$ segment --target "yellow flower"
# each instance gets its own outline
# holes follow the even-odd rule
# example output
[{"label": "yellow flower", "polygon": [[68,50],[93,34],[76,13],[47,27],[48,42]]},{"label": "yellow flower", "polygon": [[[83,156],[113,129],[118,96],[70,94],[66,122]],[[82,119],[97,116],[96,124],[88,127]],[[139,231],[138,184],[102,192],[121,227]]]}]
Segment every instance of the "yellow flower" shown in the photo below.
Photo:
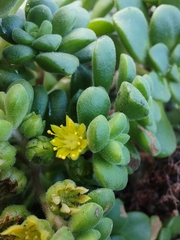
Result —
[{"label": "yellow flower", "polygon": [[15,237],[14,240],[25,240],[23,239],[30,240],[50,240],[53,234],[53,232],[49,225],[49,224],[46,220],[38,219],[36,216],[32,215],[30,216],[28,216],[24,222],[20,225],[15,225],[11,226],[0,234],[4,236],[4,235],[13,236]]},{"label": "yellow flower", "polygon": [[85,150],[87,146],[87,141],[85,132],[86,128],[84,124],[80,124],[74,123],[67,115],[66,118],[66,126],[61,125],[60,127],[59,127],[55,125],[51,125],[52,132],[51,130],[46,131],[50,134],[55,136],[55,137],[52,141],[51,139],[51,143],[54,147],[53,150],[57,152],[55,156],[64,160],[67,157],[71,158],[72,160],[76,160],[79,156],[80,154],[84,153]]}]

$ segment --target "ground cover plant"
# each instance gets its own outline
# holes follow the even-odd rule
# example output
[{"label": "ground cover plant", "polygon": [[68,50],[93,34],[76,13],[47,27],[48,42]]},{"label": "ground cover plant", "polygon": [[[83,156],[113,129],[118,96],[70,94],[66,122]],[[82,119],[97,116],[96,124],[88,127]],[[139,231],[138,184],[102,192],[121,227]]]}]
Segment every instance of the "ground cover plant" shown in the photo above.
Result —
[{"label": "ground cover plant", "polygon": [[2,0],[0,4],[0,163],[0,240],[11,240],[35,239],[40,240],[133,240],[171,240],[180,239],[180,203],[180,148],[180,34],[180,3],[174,0],[66,0]]}]

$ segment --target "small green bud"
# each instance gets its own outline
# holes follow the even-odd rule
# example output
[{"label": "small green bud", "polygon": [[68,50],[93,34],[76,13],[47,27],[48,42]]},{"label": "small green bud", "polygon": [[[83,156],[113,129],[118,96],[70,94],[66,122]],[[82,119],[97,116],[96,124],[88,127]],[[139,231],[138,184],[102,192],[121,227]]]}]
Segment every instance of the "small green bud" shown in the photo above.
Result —
[{"label": "small green bud", "polygon": [[2,218],[3,220],[8,219],[8,221],[18,221],[22,220],[21,221],[26,218],[26,217],[30,215],[30,213],[29,213],[24,205],[11,205],[7,207],[2,211],[2,212],[0,216],[0,222]]},{"label": "small green bud", "polygon": [[103,210],[101,206],[95,203],[86,203],[80,207],[79,211],[72,216],[69,221],[69,227],[73,234],[79,234],[89,230],[94,227],[96,226],[96,225],[102,217],[103,215]]},{"label": "small green bud", "polygon": [[28,114],[24,119],[20,126],[20,131],[28,138],[32,138],[41,135],[43,133],[45,125],[45,121],[42,121],[42,120],[41,116],[36,114],[33,112],[29,114]]},{"label": "small green bud", "polygon": [[98,152],[106,146],[109,140],[110,135],[109,124],[107,120],[103,115],[99,115],[91,121],[88,127],[87,132],[87,138],[89,149],[94,153]]},{"label": "small green bud", "polygon": [[54,154],[53,147],[48,138],[44,136],[38,136],[38,137],[31,140],[30,140],[26,146],[26,155],[28,159],[28,160],[33,162],[36,164],[47,164],[51,163],[54,159]]},{"label": "small green bud", "polygon": [[[3,197],[9,194],[15,193],[17,194],[23,191],[24,187],[26,186],[27,180],[23,172],[14,167],[11,167],[11,168],[7,170],[2,172],[0,175],[0,181],[5,183],[3,184],[2,182],[1,187],[3,189],[0,189],[1,194],[3,194]],[[2,186],[5,184],[5,187]]]},{"label": "small green bud", "polygon": [[7,170],[13,166],[15,162],[16,158],[15,159],[16,152],[16,148],[14,146],[10,145],[10,143],[6,141],[2,142],[0,142],[0,172],[5,171],[3,170]]},{"label": "small green bud", "polygon": [[11,206],[7,206],[2,212],[0,216],[0,231],[2,232],[8,228],[8,227],[13,225],[18,224],[23,221],[24,221],[26,217],[30,215],[30,213],[29,213],[24,205],[9,205]]},{"label": "small green bud", "polygon": [[66,180],[57,182],[49,188],[46,194],[46,199],[50,208],[50,209],[54,214],[62,216],[64,218],[66,218],[74,214],[79,211],[79,206],[89,200],[89,198],[85,193],[89,190],[83,187],[77,187],[75,183],[71,180],[67,179]]}]

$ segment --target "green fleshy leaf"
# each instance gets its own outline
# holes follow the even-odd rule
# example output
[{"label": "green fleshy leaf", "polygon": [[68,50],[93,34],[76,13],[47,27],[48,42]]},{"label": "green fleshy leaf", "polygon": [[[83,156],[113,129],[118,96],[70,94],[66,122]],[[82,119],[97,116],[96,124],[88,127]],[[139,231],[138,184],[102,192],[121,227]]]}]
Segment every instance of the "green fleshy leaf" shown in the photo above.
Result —
[{"label": "green fleshy leaf", "polygon": [[20,28],[15,28],[14,30],[13,28],[12,35],[12,39],[17,43],[21,44],[28,45],[30,46],[32,43],[34,39],[34,37],[33,37],[28,33],[22,29]]},{"label": "green fleshy leaf", "polygon": [[101,86],[105,88],[108,93],[112,84],[115,68],[116,60],[116,56],[115,47],[113,42],[110,37],[106,36],[103,36],[97,40],[94,49],[92,58],[93,78],[95,87],[96,86]]},{"label": "green fleshy leaf", "polygon": [[165,4],[172,5],[180,9],[180,2],[176,0],[157,0],[159,6],[160,5]]},{"label": "green fleshy leaf", "polygon": [[20,84],[15,84],[9,89],[6,95],[5,102],[5,111],[7,118],[7,119],[13,126],[13,128],[17,128],[20,124],[27,113],[29,106],[29,98],[27,93],[24,87]]},{"label": "green fleshy leaf", "polygon": [[64,239],[69,240],[74,240],[74,237],[69,228],[65,226],[62,227],[56,231],[56,233],[52,236],[51,240],[66,240]]},{"label": "green fleshy leaf", "polygon": [[[88,146],[90,150],[94,153],[98,152],[106,146],[109,140],[110,134],[109,124],[107,120],[103,115],[99,115],[91,121],[88,127],[87,132],[87,136]],[[103,142],[102,140],[103,138]]]},{"label": "green fleshy leaf", "polygon": [[157,240],[171,240],[171,230],[169,228],[163,227],[162,227],[158,235],[158,236]]},{"label": "green fleshy leaf", "polygon": [[61,43],[62,39],[62,37],[60,35],[56,34],[46,34],[38,38],[32,42],[32,47],[40,51],[45,52],[49,52],[53,51],[52,52],[57,50]]},{"label": "green fleshy leaf", "polygon": [[69,75],[73,74],[76,70],[79,64],[79,62],[78,58],[73,55],[67,53],[55,52],[49,52],[45,53],[41,53],[37,55],[35,59],[38,64],[46,71],[54,73],[60,73],[64,75]]},{"label": "green fleshy leaf", "polygon": [[119,88],[122,82],[126,81],[132,83],[132,82],[134,79],[136,75],[136,66],[133,60],[129,55],[125,54],[121,54],[120,58],[120,62],[118,72],[118,78],[117,82],[116,89],[119,90]]},{"label": "green fleshy leaf", "polygon": [[106,217],[105,219],[105,217],[101,219],[100,220],[96,226],[95,225],[95,229],[99,231],[101,235],[99,239],[99,240],[103,240],[107,239],[110,235],[112,230],[113,224],[112,220],[111,219]]},{"label": "green fleshy leaf", "polygon": [[113,15],[113,20],[115,28],[125,47],[132,57],[139,62],[144,63],[146,59],[147,51],[149,47],[148,26],[147,22],[142,12],[138,9],[134,7],[129,7],[119,11]]},{"label": "green fleshy leaf", "polygon": [[0,17],[3,18],[7,16],[11,10],[15,7],[18,2],[22,2],[22,0],[21,1],[17,0],[13,0],[9,1],[10,0],[6,1],[8,0],[1,0],[0,3]]},{"label": "green fleshy leaf", "polygon": [[171,82],[173,81],[169,82],[169,86],[172,96],[179,105],[180,103],[180,93],[179,95],[180,83],[178,82]]},{"label": "green fleshy leaf", "polygon": [[179,227],[180,221],[180,216],[175,216],[171,218],[170,219],[165,225],[166,227],[170,229],[171,233],[171,237],[173,238],[174,237],[180,233]]},{"label": "green fleshy leaf", "polygon": [[171,96],[170,92],[166,78],[164,78],[155,72],[153,71],[149,73],[149,75],[151,78],[153,82],[154,87],[153,88],[152,97],[156,100],[158,100],[164,102],[168,102]]},{"label": "green fleshy leaf", "polygon": [[180,67],[180,44],[177,44],[175,48],[173,50],[170,57],[170,61],[173,65],[173,63],[177,64],[178,67]]},{"label": "green fleshy leaf", "polygon": [[156,8],[151,19],[150,24],[150,38],[153,45],[158,43],[162,43],[164,44],[171,50],[174,48],[177,43],[179,39],[180,33],[180,18],[179,9],[173,6],[169,5],[165,5],[163,4]]},{"label": "green fleshy leaf", "polygon": [[47,34],[52,34],[52,23],[50,21],[46,20],[44,20],[40,26],[38,30],[38,34],[37,37],[40,37]]},{"label": "green fleshy leaf", "polygon": [[144,14],[147,18],[149,18],[147,12],[146,5],[145,7],[144,1],[140,0],[125,0],[127,1],[121,0],[115,0],[115,5],[117,9],[118,10],[125,9],[123,8],[130,7],[135,7],[140,9]]},{"label": "green fleshy leaf", "polygon": [[73,29],[76,28],[85,28],[87,27],[90,20],[90,16],[89,12],[85,9],[81,7],[75,7],[77,11],[77,17],[75,23],[73,27]]},{"label": "green fleshy leaf", "polygon": [[74,214],[73,215],[70,219],[68,224],[70,229],[73,233],[82,233],[89,230],[95,226],[103,216],[103,210],[101,206],[95,203],[90,203],[92,202],[84,204],[80,207],[78,212]]},{"label": "green fleshy leaf", "polygon": [[91,19],[97,18],[99,17],[103,17],[112,9],[114,4],[113,0],[100,0],[96,1],[96,4],[95,4],[91,14]]},{"label": "green fleshy leaf", "polygon": [[27,21],[33,22],[34,23],[39,27],[40,27],[43,21],[47,20],[51,22],[53,16],[51,11],[50,8],[43,4],[42,4],[34,6],[30,9],[27,15]]},{"label": "green fleshy leaf", "polygon": [[155,135],[160,144],[161,148],[161,150],[157,157],[163,158],[166,157],[170,156],[175,150],[176,148],[176,139],[175,134],[171,125],[165,113],[164,108],[162,104],[163,103],[159,103],[159,106],[161,110],[161,119],[158,123],[157,121],[157,131]]},{"label": "green fleshy leaf", "polygon": [[141,126],[141,125],[134,121],[133,121],[131,122],[130,123],[130,134],[131,138],[135,141],[138,146],[145,151],[150,153],[151,155],[156,156],[161,153],[161,146],[158,140],[153,132],[149,131],[145,128]]},{"label": "green fleshy leaf", "polygon": [[109,188],[113,190],[117,190],[115,189],[122,190],[126,186],[128,178],[127,168],[124,166],[118,166],[114,164],[107,162],[100,154],[96,153],[93,156],[93,171],[94,169],[95,178],[102,187]]},{"label": "green fleshy leaf", "polygon": [[166,45],[165,45],[162,43],[158,43],[150,48],[148,55],[150,61],[152,65],[156,70],[164,75],[168,72],[169,68],[169,50]]},{"label": "green fleshy leaf", "polygon": [[[111,210],[106,216],[113,220],[113,225],[112,234],[113,236],[118,234],[122,234],[121,233],[122,228],[126,225],[128,218],[127,219],[127,214],[124,208],[123,202],[118,198],[116,198],[115,201],[115,203],[112,209]],[[118,238],[116,239],[115,237],[115,240],[118,240],[122,238]]]},{"label": "green fleshy leaf", "polygon": [[150,91],[150,87],[148,81],[144,77],[137,75],[133,81],[132,85],[133,83],[133,87],[134,86],[140,91],[147,101],[148,101],[149,98],[151,93]]},{"label": "green fleshy leaf", "polygon": [[28,46],[19,44],[15,45],[12,45],[5,48],[4,48],[2,53],[4,58],[5,58],[8,63],[13,64],[23,64],[30,61],[31,60],[35,57],[36,53],[36,51],[32,48]]},{"label": "green fleshy leaf", "polygon": [[114,27],[112,23],[109,19],[103,18],[96,18],[92,20],[91,20],[89,24],[88,23],[88,28],[94,31],[97,36],[107,35],[113,32],[114,32]]},{"label": "green fleshy leaf", "polygon": [[179,67],[175,64],[173,64],[169,72],[168,71],[168,76],[170,79],[171,80],[176,82],[180,82],[180,76],[178,68]]},{"label": "green fleshy leaf", "polygon": [[107,117],[108,114],[110,109],[110,100],[108,95],[106,91],[101,87],[90,87],[86,89],[85,89],[80,96],[77,103],[77,110],[78,122],[80,123],[84,123],[87,127],[91,121],[96,117],[100,115]]},{"label": "green fleshy leaf", "polygon": [[115,110],[118,111],[122,112],[131,120],[140,120],[148,116],[149,112],[149,108],[148,104],[146,100],[139,90],[131,84],[127,82],[123,82],[119,90],[115,103]]},{"label": "green fleshy leaf", "polygon": [[62,42],[58,50],[59,51],[69,53],[73,53],[77,52],[85,47],[91,43],[96,40],[96,36],[94,32],[92,30],[85,28],[78,28],[74,29],[69,33],[65,36],[63,37]]},{"label": "green fleshy leaf", "polygon": [[[148,216],[141,212],[130,212],[129,211],[126,225],[121,230],[121,235],[127,240],[137,239],[140,240],[149,240],[150,238],[151,232],[150,221],[148,217]],[[131,228],[131,232],[130,230]]]},{"label": "green fleshy leaf", "polygon": [[3,119],[0,119],[0,130],[1,134],[0,137],[0,141],[6,141],[10,138],[13,128],[12,124],[9,122]]},{"label": "green fleshy leaf", "polygon": [[115,202],[115,196],[113,190],[112,190],[108,188],[98,188],[94,190],[89,193],[88,196],[91,198],[87,201],[89,202],[93,202],[98,204],[103,208],[104,214],[108,214],[109,210],[110,212],[113,207]]},{"label": "green fleshy leaf", "polygon": [[52,23],[53,29],[53,33],[58,34],[62,36],[66,35],[74,26],[76,21],[78,12],[77,9],[69,6],[66,6],[59,8],[53,16]]}]

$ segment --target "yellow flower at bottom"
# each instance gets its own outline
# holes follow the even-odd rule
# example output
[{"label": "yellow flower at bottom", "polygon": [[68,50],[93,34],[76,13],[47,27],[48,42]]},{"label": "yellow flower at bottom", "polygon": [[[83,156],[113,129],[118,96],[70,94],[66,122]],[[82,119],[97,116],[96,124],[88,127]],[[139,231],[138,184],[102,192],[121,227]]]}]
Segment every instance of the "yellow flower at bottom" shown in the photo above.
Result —
[{"label": "yellow flower at bottom", "polygon": [[50,134],[55,136],[53,140],[51,140],[51,143],[54,147],[54,151],[57,151],[56,156],[56,157],[60,158],[64,160],[67,157],[71,158],[72,160],[76,160],[79,156],[80,154],[84,153],[85,150],[87,146],[87,141],[85,132],[86,128],[84,124],[80,124],[74,123],[67,115],[66,118],[66,126],[61,125],[60,127],[59,127],[55,125],[51,125],[52,132],[51,130],[46,131]]},{"label": "yellow flower at bottom", "polygon": [[1,233],[1,235],[6,236],[6,235],[15,237],[14,240],[50,240],[53,234],[53,232],[49,225],[49,224],[46,220],[38,219],[36,216],[32,215],[30,216],[28,216],[24,222],[20,225],[15,225],[11,226],[7,229]]}]

